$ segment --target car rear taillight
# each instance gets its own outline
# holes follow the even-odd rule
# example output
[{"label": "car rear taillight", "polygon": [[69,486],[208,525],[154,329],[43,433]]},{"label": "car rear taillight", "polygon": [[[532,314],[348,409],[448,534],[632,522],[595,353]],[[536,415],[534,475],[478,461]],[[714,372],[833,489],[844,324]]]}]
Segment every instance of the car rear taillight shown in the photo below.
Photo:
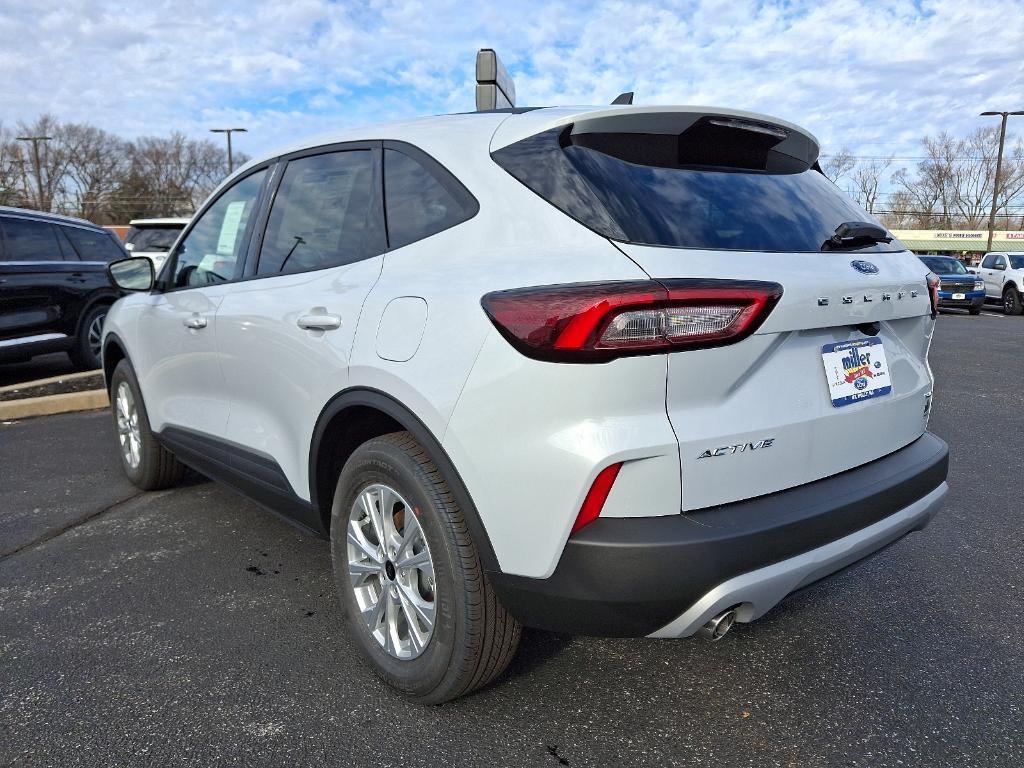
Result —
[{"label": "car rear taillight", "polygon": [[938,313],[939,301],[939,296],[940,278],[933,274],[929,274],[927,278],[928,289],[931,303],[932,317],[936,317]]},{"label": "car rear taillight", "polygon": [[533,359],[560,362],[605,362],[618,357],[712,347],[736,342],[755,332],[783,294],[780,284],[754,281],[675,279],[572,284],[507,290],[486,294],[481,301],[484,309],[501,334],[521,353]]}]

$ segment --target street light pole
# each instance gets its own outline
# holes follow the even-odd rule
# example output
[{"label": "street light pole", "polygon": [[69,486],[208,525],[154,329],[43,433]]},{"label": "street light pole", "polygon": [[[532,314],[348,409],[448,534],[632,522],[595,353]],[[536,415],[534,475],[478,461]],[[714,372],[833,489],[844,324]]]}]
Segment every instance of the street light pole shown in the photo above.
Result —
[{"label": "street light pole", "polygon": [[1024,111],[987,111],[979,114],[983,116],[1001,116],[1001,121],[997,159],[997,163],[993,185],[992,205],[990,211],[988,230],[987,252],[991,252],[994,232],[994,221],[997,208],[997,196],[998,196],[1006,129],[1008,117],[1012,115],[1016,116],[1024,115]]},{"label": "street light pole", "polygon": [[34,165],[37,183],[38,193],[37,208],[40,210],[49,210],[49,206],[44,206],[44,199],[43,182],[41,174],[41,164],[39,150],[39,144],[42,142],[50,141],[52,137],[46,136],[20,136],[15,139],[19,141],[31,142]]},{"label": "street light pole", "polygon": [[247,128],[216,128],[214,129],[210,129],[211,132],[218,133],[225,133],[227,138],[228,173],[230,175],[233,171],[232,139],[231,137],[232,133],[239,132],[247,132]]}]

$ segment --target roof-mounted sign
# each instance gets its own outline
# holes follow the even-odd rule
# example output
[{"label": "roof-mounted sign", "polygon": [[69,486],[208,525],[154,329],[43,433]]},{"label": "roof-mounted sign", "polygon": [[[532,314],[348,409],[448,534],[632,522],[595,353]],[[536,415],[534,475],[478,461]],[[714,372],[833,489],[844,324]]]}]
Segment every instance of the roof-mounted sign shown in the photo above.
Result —
[{"label": "roof-mounted sign", "polygon": [[510,108],[515,106],[515,86],[507,71],[494,50],[485,48],[478,51],[476,62],[476,111],[504,108]]}]

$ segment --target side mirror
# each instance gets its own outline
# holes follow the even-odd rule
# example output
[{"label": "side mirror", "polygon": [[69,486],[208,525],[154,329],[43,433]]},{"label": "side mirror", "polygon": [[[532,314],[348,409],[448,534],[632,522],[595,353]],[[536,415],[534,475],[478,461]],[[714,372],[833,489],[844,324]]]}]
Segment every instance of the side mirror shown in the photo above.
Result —
[{"label": "side mirror", "polygon": [[1001,271],[1005,271],[1006,267],[1006,265],[1001,263],[998,263],[994,265],[994,269]]},{"label": "side mirror", "polygon": [[113,283],[122,290],[135,292],[152,290],[155,280],[154,265],[148,257],[133,257],[112,262],[107,267],[108,274]]}]

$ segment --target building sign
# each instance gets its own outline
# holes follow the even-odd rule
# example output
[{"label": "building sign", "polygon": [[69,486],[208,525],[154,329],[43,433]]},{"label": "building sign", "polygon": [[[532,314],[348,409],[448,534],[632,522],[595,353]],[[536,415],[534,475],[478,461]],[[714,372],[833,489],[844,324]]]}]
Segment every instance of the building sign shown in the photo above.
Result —
[{"label": "building sign", "polygon": [[1024,232],[1009,232],[1005,234],[1007,240],[1024,240]]},{"label": "building sign", "polygon": [[935,239],[979,239],[987,236],[986,234],[978,232],[955,232],[945,231],[943,232],[934,232],[933,235]]}]

